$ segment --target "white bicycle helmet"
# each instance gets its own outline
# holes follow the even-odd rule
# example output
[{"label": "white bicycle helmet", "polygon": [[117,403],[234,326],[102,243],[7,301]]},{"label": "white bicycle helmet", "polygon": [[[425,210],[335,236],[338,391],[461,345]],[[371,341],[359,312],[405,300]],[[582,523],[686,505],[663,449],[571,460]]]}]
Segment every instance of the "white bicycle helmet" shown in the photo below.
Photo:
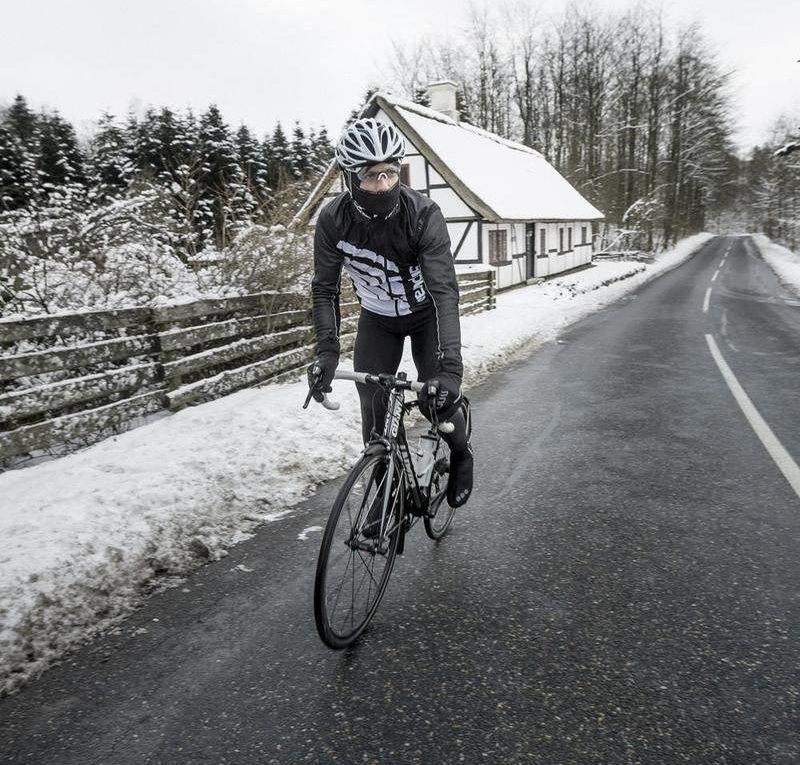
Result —
[{"label": "white bicycle helmet", "polygon": [[402,135],[393,125],[370,118],[362,118],[355,121],[344,130],[335,149],[335,158],[341,169],[353,172],[368,165],[383,162],[401,162],[405,154],[405,143]]}]

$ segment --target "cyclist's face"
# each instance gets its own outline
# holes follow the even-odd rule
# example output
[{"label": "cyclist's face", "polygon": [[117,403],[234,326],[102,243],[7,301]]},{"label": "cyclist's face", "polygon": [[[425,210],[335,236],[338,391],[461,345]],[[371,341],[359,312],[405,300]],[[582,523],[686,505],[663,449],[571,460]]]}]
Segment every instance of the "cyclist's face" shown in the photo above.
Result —
[{"label": "cyclist's face", "polygon": [[366,191],[375,192],[382,192],[387,191],[395,186],[399,181],[399,177],[397,171],[388,163],[380,163],[370,168],[360,182],[360,187]]}]

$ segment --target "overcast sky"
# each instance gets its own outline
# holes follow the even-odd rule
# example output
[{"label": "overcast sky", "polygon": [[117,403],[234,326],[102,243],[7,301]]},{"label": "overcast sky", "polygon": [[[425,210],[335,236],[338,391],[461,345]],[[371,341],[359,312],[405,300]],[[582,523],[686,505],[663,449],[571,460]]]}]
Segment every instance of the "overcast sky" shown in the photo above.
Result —
[{"label": "overcast sky", "polygon": [[[0,49],[0,105],[21,91],[35,107],[56,108],[83,131],[105,110],[118,114],[149,104],[202,109],[215,102],[233,126],[243,122],[262,135],[279,119],[288,125],[297,117],[305,124],[325,124],[334,135],[370,83],[377,80],[380,62],[391,54],[391,41],[411,41],[425,35],[458,34],[467,21],[468,0],[128,0],[0,0],[0,16],[3,28]],[[800,113],[800,0],[665,0],[664,6],[670,19],[699,21],[717,47],[726,66],[737,69],[734,82],[742,128],[737,137],[743,148],[760,142],[780,112]],[[595,0],[600,10],[628,6],[627,0]],[[564,5],[553,0],[531,3],[551,12]]]}]

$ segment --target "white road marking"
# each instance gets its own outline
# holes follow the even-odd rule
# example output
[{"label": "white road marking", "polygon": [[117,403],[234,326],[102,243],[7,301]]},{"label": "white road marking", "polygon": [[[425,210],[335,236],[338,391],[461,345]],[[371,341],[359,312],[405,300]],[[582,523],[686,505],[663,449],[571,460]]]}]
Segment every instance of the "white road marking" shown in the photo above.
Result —
[{"label": "white road marking", "polygon": [[703,306],[703,313],[707,313],[709,309],[709,305],[711,293],[711,289],[710,287],[706,290]]},{"label": "white road marking", "polygon": [[720,272],[719,267],[712,277],[711,282],[714,282],[719,274],[719,272]]},{"label": "white road marking", "polygon": [[800,467],[776,437],[767,423],[759,413],[724,359],[712,335],[706,334],[705,337],[711,353],[725,381],[754,431],[799,498],[800,498]]}]

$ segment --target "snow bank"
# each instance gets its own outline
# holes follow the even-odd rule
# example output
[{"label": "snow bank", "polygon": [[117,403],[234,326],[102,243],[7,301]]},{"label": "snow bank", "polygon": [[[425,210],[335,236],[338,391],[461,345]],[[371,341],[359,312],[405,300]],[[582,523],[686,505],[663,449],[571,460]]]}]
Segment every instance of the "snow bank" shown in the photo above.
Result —
[{"label": "snow bank", "polygon": [[[180,412],[63,458],[0,475],[0,690],[11,691],[64,652],[115,621],[140,603],[148,588],[168,574],[181,576],[203,561],[225,556],[225,547],[242,539],[258,524],[279,519],[323,481],[343,472],[361,451],[358,399],[352,384],[336,383],[335,394],[343,406],[335,413],[317,407],[301,410],[306,384],[297,382],[247,390]],[[561,278],[498,295],[496,311],[462,319],[467,384],[479,380],[521,347],[555,338],[559,330],[688,258],[711,234],[692,237],[651,264],[605,262]],[[404,368],[413,370],[410,353],[404,358]]]},{"label": "snow bank", "polygon": [[800,255],[794,253],[785,247],[772,241],[765,234],[752,234],[751,238],[767,264],[776,272],[783,284],[796,293],[800,295]]}]

